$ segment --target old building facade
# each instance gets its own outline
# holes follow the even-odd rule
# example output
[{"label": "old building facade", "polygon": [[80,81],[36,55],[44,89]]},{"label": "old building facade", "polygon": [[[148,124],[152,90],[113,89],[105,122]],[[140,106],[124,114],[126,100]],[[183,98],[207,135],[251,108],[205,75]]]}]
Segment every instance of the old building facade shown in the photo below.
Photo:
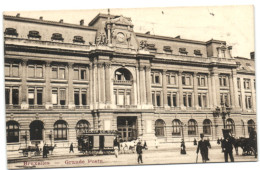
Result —
[{"label": "old building facade", "polygon": [[46,143],[60,147],[68,147],[71,142],[77,143],[77,135],[88,130],[116,130],[120,133],[123,140],[131,140],[139,137],[151,143],[156,139],[161,143],[171,143],[178,142],[183,138],[187,141],[192,141],[202,133],[214,141],[221,136],[224,124],[221,116],[217,116],[216,108],[221,106],[221,102],[231,109],[225,120],[226,128],[232,129],[232,133],[237,137],[242,136],[247,137],[251,128],[256,126],[255,78],[254,59],[234,58],[231,53],[232,47],[227,45],[225,41],[211,40],[206,42],[153,35],[133,32],[132,20],[128,17],[99,14],[86,26],[82,19],[78,25],[59,22],[47,21],[42,18],[38,19],[24,18],[19,16],[4,16],[5,82],[7,146],[8,151],[15,151],[21,146]]}]

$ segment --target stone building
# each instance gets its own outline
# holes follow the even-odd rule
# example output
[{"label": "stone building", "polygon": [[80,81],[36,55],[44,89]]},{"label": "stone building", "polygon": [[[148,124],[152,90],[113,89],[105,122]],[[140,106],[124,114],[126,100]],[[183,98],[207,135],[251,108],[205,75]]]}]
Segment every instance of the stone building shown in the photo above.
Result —
[{"label": "stone building", "polygon": [[[226,42],[212,39],[206,42],[194,40],[182,39],[179,35],[175,38],[134,32],[134,27],[130,18],[103,14],[99,14],[86,26],[82,19],[78,25],[65,23],[61,20],[57,22],[41,19],[24,18],[20,16],[4,16],[4,37],[6,116],[7,146],[9,153],[16,152],[19,147],[39,143],[56,144],[59,148],[68,147],[71,142],[77,143],[77,134],[91,130],[116,130],[120,133],[123,140],[142,138],[151,145],[156,138],[161,144],[179,142],[183,138],[187,141],[192,141],[202,133],[213,141],[222,136],[222,130],[225,124],[227,128],[231,129],[234,136],[247,136],[252,127],[256,127],[255,77],[254,60],[253,53],[251,59],[232,57],[232,47],[227,45]],[[221,114],[217,114],[216,109],[222,110],[221,102],[225,112],[229,112],[223,122]]]}]

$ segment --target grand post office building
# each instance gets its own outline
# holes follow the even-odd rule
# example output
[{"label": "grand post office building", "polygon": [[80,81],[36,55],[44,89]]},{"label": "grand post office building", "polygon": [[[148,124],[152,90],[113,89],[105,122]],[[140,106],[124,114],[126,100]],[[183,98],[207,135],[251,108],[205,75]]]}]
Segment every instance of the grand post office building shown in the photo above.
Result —
[{"label": "grand post office building", "polygon": [[[221,137],[223,127],[230,129],[233,135],[237,137],[247,137],[251,129],[256,126],[255,71],[254,52],[251,53],[251,59],[232,56],[232,48],[225,41],[215,40],[204,41],[183,39],[179,36],[175,37],[170,37],[134,32],[134,26],[129,17],[99,14],[87,25],[82,19],[78,24],[65,23],[62,19],[58,22],[44,20],[41,16],[39,19],[25,18],[19,15],[15,16],[4,16],[4,53],[6,118],[7,151],[16,151],[21,147],[38,143],[56,144],[58,148],[68,147],[71,142],[77,144],[77,135],[83,132],[92,131],[104,131],[117,130],[123,140],[128,141],[134,139],[141,138],[151,145],[156,139],[160,144],[180,142],[180,140],[191,141],[198,138],[200,133],[204,133],[206,137],[215,140]],[[230,113],[223,118],[222,114],[217,114],[218,108],[221,112]]]}]

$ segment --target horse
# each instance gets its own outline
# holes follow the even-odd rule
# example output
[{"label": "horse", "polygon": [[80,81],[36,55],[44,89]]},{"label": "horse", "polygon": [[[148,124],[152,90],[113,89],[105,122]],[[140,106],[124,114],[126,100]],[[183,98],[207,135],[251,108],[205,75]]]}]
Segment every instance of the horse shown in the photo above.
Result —
[{"label": "horse", "polygon": [[48,151],[52,153],[51,154],[52,156],[53,151],[57,145],[56,144],[53,146],[46,146]]},{"label": "horse", "polygon": [[234,145],[236,151],[236,155],[238,155],[238,148],[241,147],[242,151],[243,149],[242,155],[252,155],[253,152],[256,158],[257,156],[257,144],[255,139],[240,137],[240,138],[235,140]]}]

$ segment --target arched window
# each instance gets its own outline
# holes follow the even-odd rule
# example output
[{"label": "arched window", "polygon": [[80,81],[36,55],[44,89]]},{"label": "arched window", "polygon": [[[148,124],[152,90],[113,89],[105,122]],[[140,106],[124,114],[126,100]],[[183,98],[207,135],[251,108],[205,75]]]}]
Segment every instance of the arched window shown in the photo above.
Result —
[{"label": "arched window", "polygon": [[8,121],[6,124],[6,131],[7,139],[7,143],[18,142],[19,142],[19,123],[15,121]]},{"label": "arched window", "polygon": [[124,68],[119,68],[121,69],[117,69],[115,72],[115,80],[119,80],[123,81],[128,80],[132,80],[132,75],[129,70],[128,70]]},{"label": "arched window", "polygon": [[78,122],[76,126],[76,132],[77,134],[86,133],[89,129],[89,122],[86,120],[82,120],[78,121]]},{"label": "arched window", "polygon": [[54,127],[54,140],[67,140],[67,122],[63,120],[59,120],[55,122]]},{"label": "arched window", "polygon": [[155,135],[158,137],[162,137],[166,134],[164,134],[165,127],[165,123],[162,119],[158,119],[157,121],[156,119],[155,126]]},{"label": "arched window", "polygon": [[206,135],[211,135],[211,130],[212,124],[210,120],[209,119],[205,119],[203,122],[203,133]]},{"label": "arched window", "polygon": [[234,121],[230,118],[226,120],[226,128],[231,130],[231,132],[230,130],[231,134],[235,134],[235,125]]},{"label": "arched window", "polygon": [[255,122],[251,119],[250,119],[247,124],[248,124],[248,133],[249,135],[251,131],[255,129]]},{"label": "arched window", "polygon": [[174,119],[172,123],[173,127],[173,130],[172,135],[181,135],[181,121],[178,119]]},{"label": "arched window", "polygon": [[30,127],[30,140],[43,140],[43,131],[44,127],[43,122],[39,120],[34,120],[36,121],[31,122]]},{"label": "arched window", "polygon": [[197,133],[197,124],[196,120],[192,119],[191,118],[188,122],[188,135],[196,135]]}]

